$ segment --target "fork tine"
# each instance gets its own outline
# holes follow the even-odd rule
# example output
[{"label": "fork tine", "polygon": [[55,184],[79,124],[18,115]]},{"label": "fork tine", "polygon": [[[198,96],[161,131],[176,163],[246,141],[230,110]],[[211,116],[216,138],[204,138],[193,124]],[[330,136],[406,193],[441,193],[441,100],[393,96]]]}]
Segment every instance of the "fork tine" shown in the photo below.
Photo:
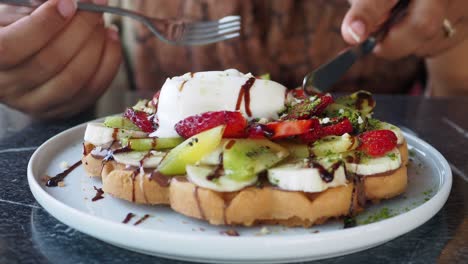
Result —
[{"label": "fork tine", "polygon": [[196,27],[186,28],[186,32],[197,33],[201,34],[206,33],[212,32],[214,31],[221,30],[234,27],[240,27],[241,25],[241,24],[237,22],[233,22],[235,23],[223,24],[218,26],[214,26],[209,28],[198,28]]},{"label": "fork tine", "polygon": [[224,35],[219,37],[202,39],[196,39],[185,41],[178,42],[178,44],[186,45],[190,45],[194,46],[198,45],[202,45],[219,42],[222,41],[233,38],[239,37],[240,35],[240,33],[234,33],[232,34]]},{"label": "fork tine", "polygon": [[189,29],[195,28],[199,29],[212,28],[216,28],[224,25],[228,25],[231,23],[236,23],[240,24],[240,17],[238,16],[229,16],[231,17],[227,17],[217,20],[218,21],[199,22],[189,23],[184,26]]},{"label": "fork tine", "polygon": [[213,32],[206,34],[201,35],[199,34],[187,35],[181,38],[180,40],[183,41],[188,41],[203,40],[207,39],[220,37],[226,35],[234,34],[235,33],[239,33],[240,27],[236,27],[228,30],[219,31],[217,32]]},{"label": "fork tine", "polygon": [[227,32],[236,31],[240,31],[241,27],[242,26],[234,24],[228,27],[219,28],[199,30],[195,29],[186,30],[184,33],[186,36],[193,35],[208,36],[212,36],[218,34],[224,34]]}]

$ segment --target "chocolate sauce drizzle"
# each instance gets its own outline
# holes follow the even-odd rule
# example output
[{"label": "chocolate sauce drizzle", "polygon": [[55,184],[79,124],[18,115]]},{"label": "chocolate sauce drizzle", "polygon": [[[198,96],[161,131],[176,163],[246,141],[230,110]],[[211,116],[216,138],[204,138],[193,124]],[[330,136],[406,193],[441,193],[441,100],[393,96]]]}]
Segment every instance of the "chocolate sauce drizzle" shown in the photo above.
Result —
[{"label": "chocolate sauce drizzle", "polygon": [[58,183],[63,181],[65,177],[69,174],[80,165],[82,164],[82,161],[80,160],[67,169],[61,173],[58,174],[47,181],[46,186],[49,187],[54,187],[58,186]]},{"label": "chocolate sauce drizzle", "polygon": [[220,231],[221,236],[222,235],[235,236],[240,236],[240,235],[237,231],[233,229],[231,229],[224,231]]},{"label": "chocolate sauce drizzle", "polygon": [[139,219],[139,220],[134,223],[134,226],[136,226],[140,224],[144,221],[150,217],[150,215],[146,214],[144,216]]},{"label": "chocolate sauce drizzle", "polygon": [[219,163],[216,167],[214,171],[206,177],[208,179],[206,180],[212,181],[221,177],[224,172],[223,159],[223,155],[222,152],[219,156]]},{"label": "chocolate sauce drizzle", "polygon": [[95,185],[94,188],[96,190],[96,194],[95,195],[92,199],[92,202],[95,202],[96,201],[104,198],[103,193],[104,195],[104,190],[103,192],[102,188],[97,188]]},{"label": "chocolate sauce drizzle", "polygon": [[126,224],[136,215],[134,214],[130,212],[130,213],[127,214],[125,218],[122,222],[122,223]]},{"label": "chocolate sauce drizzle", "polygon": [[240,110],[241,104],[243,100],[246,114],[251,118],[252,114],[250,107],[250,90],[254,83],[256,79],[257,78],[252,77],[247,80],[244,85],[242,85],[240,90],[238,96],[236,104],[236,111]]},{"label": "chocolate sauce drizzle", "polygon": [[168,187],[170,184],[171,178],[167,176],[166,176],[159,171],[158,170],[154,170],[151,174],[149,178],[149,180],[153,180],[159,184],[159,186],[164,187]]},{"label": "chocolate sauce drizzle", "polygon": [[309,159],[308,167],[313,168],[315,168],[319,170],[320,176],[323,181],[327,183],[331,182],[334,178],[334,174],[337,169],[342,165],[342,161],[339,161],[335,163],[331,166],[331,171],[329,171],[326,169],[320,164],[316,162],[311,159]]}]

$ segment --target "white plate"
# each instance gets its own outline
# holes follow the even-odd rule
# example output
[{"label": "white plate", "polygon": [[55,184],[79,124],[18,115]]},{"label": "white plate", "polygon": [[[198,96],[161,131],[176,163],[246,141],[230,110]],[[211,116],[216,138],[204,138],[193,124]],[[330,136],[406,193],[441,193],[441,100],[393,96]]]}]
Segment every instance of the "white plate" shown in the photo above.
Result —
[{"label": "white plate", "polygon": [[[94,202],[90,202],[95,193],[93,186],[101,187],[100,180],[86,177],[81,166],[72,172],[65,180],[65,187],[47,188],[41,180],[44,175],[54,175],[62,171],[59,164],[64,161],[71,164],[79,160],[82,154],[82,140],[86,124],[82,124],[53,137],[36,150],[28,164],[28,179],[31,191],[39,203],[51,214],[64,223],[89,235],[120,247],[148,254],[170,258],[201,262],[262,263],[296,262],[326,258],[352,253],[376,246],[406,233],[423,224],[437,213],[447,200],[452,182],[452,175],[448,163],[440,153],[428,144],[412,135],[404,134],[413,154],[409,172],[409,186],[405,195],[372,206],[357,218],[359,226],[353,228],[343,229],[343,222],[336,221],[308,229],[300,228],[267,227],[269,234],[260,233],[262,227],[244,228],[235,228],[241,235],[235,238],[219,234],[229,228],[212,226],[203,222],[182,216],[163,206],[145,206],[133,204],[105,195],[105,199]],[[138,215],[128,224],[121,223],[129,211]],[[131,224],[146,213],[152,216],[138,226]],[[386,219],[378,219],[378,215],[391,215]]]}]

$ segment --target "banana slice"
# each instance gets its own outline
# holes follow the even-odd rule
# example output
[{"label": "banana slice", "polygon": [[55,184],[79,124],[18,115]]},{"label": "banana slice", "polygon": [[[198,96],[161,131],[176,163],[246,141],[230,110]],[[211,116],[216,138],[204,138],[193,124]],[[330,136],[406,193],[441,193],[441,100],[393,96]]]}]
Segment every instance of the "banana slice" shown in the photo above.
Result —
[{"label": "banana slice", "polygon": [[395,148],[382,157],[374,158],[367,157],[361,158],[359,162],[354,161],[351,159],[346,159],[346,169],[350,172],[365,176],[370,175],[387,172],[393,170],[398,169],[401,165],[401,157],[400,153],[397,148]]},{"label": "banana slice", "polygon": [[220,192],[230,192],[240,190],[248,186],[255,184],[257,180],[256,176],[244,181],[233,180],[228,177],[223,175],[213,180],[208,180],[207,177],[211,175],[216,171],[216,167],[212,166],[202,166],[187,165],[186,167],[187,177],[191,182],[198,186]]},{"label": "banana slice", "polygon": [[313,144],[312,151],[316,156],[327,156],[331,154],[343,153],[354,149],[359,146],[359,140],[352,136],[346,133],[341,136],[328,136],[321,139]]},{"label": "banana slice", "polygon": [[107,127],[101,123],[88,123],[84,136],[84,140],[96,146],[99,146],[103,145],[108,144],[115,140],[126,137],[139,138],[143,138],[148,136],[148,134],[140,131],[122,129],[112,128]]},{"label": "banana slice", "polygon": [[[323,167],[328,175],[324,175],[323,171],[318,166],[309,168],[307,165],[308,159],[287,164],[268,170],[268,178],[271,183],[285,190],[311,192],[320,192],[332,187],[347,185],[346,176],[344,166],[340,159],[321,159],[316,163]],[[326,182],[322,177],[332,179],[330,182]]]},{"label": "banana slice", "polygon": [[115,161],[122,164],[139,167],[141,164],[143,168],[156,168],[162,160],[167,153],[155,151],[130,151],[132,152],[118,153],[113,155]]}]

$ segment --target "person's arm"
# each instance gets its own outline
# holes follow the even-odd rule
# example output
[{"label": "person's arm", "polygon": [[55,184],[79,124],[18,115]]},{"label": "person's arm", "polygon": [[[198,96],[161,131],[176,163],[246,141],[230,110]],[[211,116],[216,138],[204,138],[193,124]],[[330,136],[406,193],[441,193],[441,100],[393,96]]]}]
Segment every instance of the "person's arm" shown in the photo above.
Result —
[{"label": "person's arm", "polygon": [[[103,24],[102,15],[88,12],[77,12],[75,0],[51,0],[44,3],[30,14],[19,16],[10,16],[2,21],[0,27],[0,102],[36,117],[45,118],[53,118],[69,116],[82,110],[97,100],[111,82],[119,67],[120,61],[120,45],[117,32],[112,29],[106,29]],[[12,8],[0,9],[0,18],[7,12],[11,14]],[[102,3],[106,1],[98,0]]]},{"label": "person's arm", "polygon": [[[468,78],[466,71],[468,48],[467,38],[468,34],[468,1],[464,0],[441,1],[437,0],[414,0],[410,3],[407,16],[390,30],[384,41],[375,48],[375,55],[389,59],[398,59],[413,55],[425,58],[428,70],[429,78],[428,82],[433,89],[432,95],[450,95],[463,94],[468,95],[468,84],[464,84]],[[363,41],[386,20],[391,9],[398,1],[394,0],[350,0],[351,7],[342,24],[342,34],[345,41],[351,44],[356,44]],[[448,34],[451,29],[453,34]]]}]

